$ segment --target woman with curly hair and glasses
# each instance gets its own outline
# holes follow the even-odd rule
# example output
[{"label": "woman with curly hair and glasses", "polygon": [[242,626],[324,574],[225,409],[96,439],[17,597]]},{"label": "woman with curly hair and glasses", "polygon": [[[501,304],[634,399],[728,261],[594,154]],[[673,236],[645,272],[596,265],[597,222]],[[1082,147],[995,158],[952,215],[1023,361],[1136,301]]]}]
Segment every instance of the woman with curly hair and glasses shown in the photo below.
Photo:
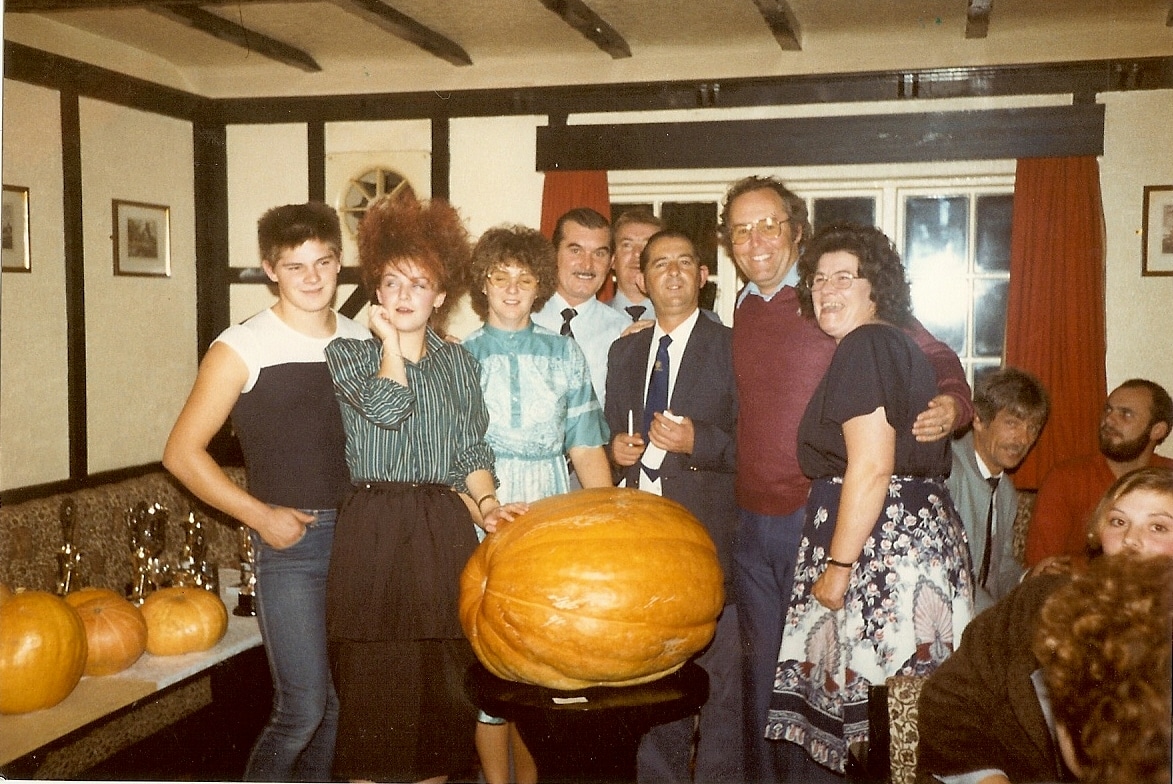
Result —
[{"label": "woman with curly hair and glasses", "polygon": [[[503,501],[531,502],[570,490],[567,454],[584,488],[611,486],[611,471],[603,446],[610,436],[594,390],[586,358],[576,342],[533,323],[530,316],[554,294],[557,275],[556,253],[552,244],[536,230],[522,226],[500,226],[485,231],[473,250],[469,279],[472,308],[486,324],[466,338],[463,345],[480,363],[480,384],[490,414],[486,439],[494,450],[500,487],[496,495]],[[481,712],[476,730],[476,744],[487,784],[533,784],[539,774],[514,725]],[[512,749],[514,777],[510,777],[510,750]]]},{"label": "woman with curly hair and glasses", "polygon": [[[1091,577],[1047,573],[1027,577],[1021,585],[970,623],[955,654],[925,683],[918,704],[919,739],[916,780],[922,784],[993,784],[1074,781],[1080,778],[1074,768],[1068,768],[1055,739],[1055,726],[1050,717],[1062,718],[1058,709],[1049,710],[1049,677],[1042,666],[1048,662],[1032,644],[1042,623],[1041,607],[1074,579],[1086,587],[1099,581],[1095,571]],[[1092,569],[1103,559],[1126,555],[1134,566],[1145,560],[1173,558],[1173,468],[1151,467],[1131,472],[1118,479],[1099,502],[1088,530]],[[1065,719],[1080,756],[1075,758],[1087,781],[1152,782],[1152,778],[1109,777],[1099,762],[1108,760],[1099,734],[1093,743],[1084,718]],[[1167,658],[1164,673],[1153,669],[1153,684],[1164,683],[1164,772],[1168,783],[1168,697],[1169,679]],[[1151,621],[1166,623],[1165,645],[1169,645],[1167,597],[1163,617]],[[1120,606],[1114,611],[1132,616],[1136,608]],[[1131,746],[1136,733],[1120,739]],[[1095,629],[1067,631],[1094,634]]]},{"label": "woman with curly hair and glasses", "polygon": [[902,329],[913,321],[904,267],[889,238],[876,228],[849,224],[830,226],[812,239],[799,261],[801,306],[837,344],[831,363],[805,410],[798,432],[798,459],[804,473],[812,479],[765,734],[767,738],[780,741],[790,780],[809,782],[842,780],[850,745],[868,740],[868,689],[894,675],[928,675],[948,656],[972,614],[971,566],[963,527],[944,482],[952,463],[949,441],[919,442],[912,434],[913,421],[937,393],[935,374],[923,351]]},{"label": "woman with curly hair and glasses", "polygon": [[419,203],[413,196],[396,196],[372,204],[359,227],[358,247],[364,283],[375,293],[369,316],[372,340],[338,339],[327,345],[326,354],[346,433],[346,456],[353,488],[340,509],[327,587],[327,627],[332,669],[341,707],[333,775],[346,780],[439,781],[472,769],[476,710],[462,688],[465,672],[475,658],[458,619],[459,574],[477,544],[474,523],[489,531],[527,508],[522,504],[501,505],[495,495],[494,454],[484,438],[489,417],[481,394],[478,363],[463,347],[443,340],[429,324],[467,268],[470,247],[466,231],[455,208],[441,200]]}]

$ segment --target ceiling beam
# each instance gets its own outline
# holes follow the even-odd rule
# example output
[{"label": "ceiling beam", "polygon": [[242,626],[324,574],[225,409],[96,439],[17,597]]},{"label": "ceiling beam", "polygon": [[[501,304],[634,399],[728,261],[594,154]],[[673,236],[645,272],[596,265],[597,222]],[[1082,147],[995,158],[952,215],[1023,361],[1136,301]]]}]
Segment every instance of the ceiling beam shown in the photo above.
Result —
[{"label": "ceiling beam", "polygon": [[309,73],[320,72],[321,68],[310,55],[285,43],[248,29],[192,5],[175,4],[146,6],[147,10],[164,17],[260,55]]},{"label": "ceiling beam", "polygon": [[[57,11],[98,10],[115,10],[164,6],[193,5],[192,0],[6,0],[3,4],[5,13],[47,13]],[[235,6],[272,2],[272,0],[201,0],[197,5],[206,6],[230,5]],[[283,2],[310,2],[315,0],[283,0]]]},{"label": "ceiling beam", "polygon": [[544,6],[614,59],[628,58],[632,56],[631,50],[623,37],[581,0],[540,0]]},{"label": "ceiling beam", "polygon": [[472,66],[472,60],[462,47],[456,43],[378,0],[330,0],[336,5],[356,15],[379,28],[415,45],[435,56],[457,66]]},{"label": "ceiling beam", "polygon": [[967,10],[965,37],[969,39],[982,39],[987,37],[990,17],[993,0],[969,0]]},{"label": "ceiling beam", "polygon": [[787,51],[801,51],[801,30],[796,17],[787,0],[753,0],[781,48]]}]

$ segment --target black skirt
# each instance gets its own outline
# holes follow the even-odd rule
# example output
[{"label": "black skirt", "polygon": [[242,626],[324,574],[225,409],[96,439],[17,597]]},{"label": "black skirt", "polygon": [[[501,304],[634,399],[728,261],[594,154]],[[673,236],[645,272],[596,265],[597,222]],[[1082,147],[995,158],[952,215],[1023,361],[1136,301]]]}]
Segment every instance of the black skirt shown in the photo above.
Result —
[{"label": "black skirt", "polygon": [[327,594],[327,626],[331,666],[340,706],[333,775],[344,780],[416,781],[440,775],[458,776],[475,765],[475,708],[462,686],[474,654],[460,627],[458,615],[459,575],[478,542],[468,509],[455,492],[445,486],[380,483],[357,487],[340,508],[330,566]]},{"label": "black skirt", "polygon": [[372,483],[358,486],[343,503],[338,516],[329,572],[327,595],[327,632],[329,639],[372,640],[449,639],[464,638],[458,615],[459,581],[461,571],[477,545],[475,526],[463,501],[453,489],[436,484]]}]

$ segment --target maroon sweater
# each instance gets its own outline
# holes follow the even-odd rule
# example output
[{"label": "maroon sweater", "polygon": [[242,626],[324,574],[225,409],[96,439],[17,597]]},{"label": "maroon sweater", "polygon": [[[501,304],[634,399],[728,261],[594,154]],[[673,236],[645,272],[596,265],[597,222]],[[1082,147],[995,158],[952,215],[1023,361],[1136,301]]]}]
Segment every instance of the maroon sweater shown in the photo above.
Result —
[{"label": "maroon sweater", "polygon": [[[805,504],[810,482],[802,473],[797,460],[797,429],[802,416],[836,349],[836,342],[819,328],[814,320],[801,316],[796,289],[785,285],[768,301],[754,294],[747,295],[736,311],[733,327],[733,359],[739,399],[736,492],[739,507],[758,514],[775,516],[790,514]],[[940,391],[955,396],[961,413],[957,428],[972,420],[972,403],[964,372],[954,352],[931,336],[918,322],[906,330],[926,354],[936,374]]]}]

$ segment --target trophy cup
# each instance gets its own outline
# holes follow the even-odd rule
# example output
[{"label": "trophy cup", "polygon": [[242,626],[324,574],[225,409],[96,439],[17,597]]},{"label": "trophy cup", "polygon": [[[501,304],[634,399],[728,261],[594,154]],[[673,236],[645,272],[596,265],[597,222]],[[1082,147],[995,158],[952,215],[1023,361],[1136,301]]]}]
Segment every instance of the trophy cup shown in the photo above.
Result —
[{"label": "trophy cup", "polygon": [[75,507],[72,498],[65,498],[62,502],[59,513],[59,519],[63,535],[63,544],[58,554],[59,568],[59,580],[57,584],[57,594],[64,597],[71,589],[72,578],[81,558],[81,554],[74,544],[76,533]]},{"label": "trophy cup", "polygon": [[140,502],[126,512],[133,562],[135,566],[135,581],[131,590],[130,600],[137,605],[141,605],[149,589],[157,589],[166,583],[167,566],[159,561],[164,545],[165,528],[168,515],[166,508],[157,503],[149,506],[144,502]]},{"label": "trophy cup", "polygon": [[233,614],[239,616],[256,616],[255,595],[256,586],[255,563],[255,550],[252,543],[251,530],[248,526],[241,524],[238,529],[239,558],[240,574],[239,592],[237,606],[233,609]]},{"label": "trophy cup", "polygon": [[175,585],[200,587],[217,594],[219,590],[219,582],[214,567],[207,561],[207,549],[202,522],[197,518],[194,512],[190,512],[186,522],[184,544],[176,568],[173,580]]}]

